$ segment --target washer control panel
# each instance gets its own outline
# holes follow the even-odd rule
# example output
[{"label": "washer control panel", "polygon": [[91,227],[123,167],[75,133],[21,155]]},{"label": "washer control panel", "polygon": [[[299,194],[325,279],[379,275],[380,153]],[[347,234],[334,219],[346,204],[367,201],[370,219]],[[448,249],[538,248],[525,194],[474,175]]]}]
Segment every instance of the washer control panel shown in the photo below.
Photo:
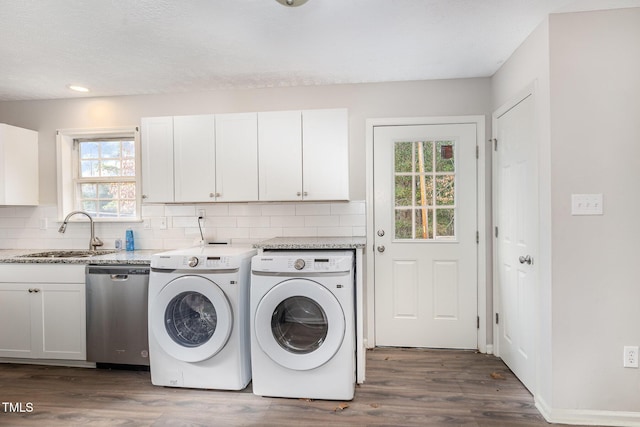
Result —
[{"label": "washer control panel", "polygon": [[192,270],[196,271],[215,270],[235,270],[257,253],[256,249],[238,248],[229,247],[231,248],[200,248],[170,251],[154,254],[151,258],[151,268],[171,270]]}]

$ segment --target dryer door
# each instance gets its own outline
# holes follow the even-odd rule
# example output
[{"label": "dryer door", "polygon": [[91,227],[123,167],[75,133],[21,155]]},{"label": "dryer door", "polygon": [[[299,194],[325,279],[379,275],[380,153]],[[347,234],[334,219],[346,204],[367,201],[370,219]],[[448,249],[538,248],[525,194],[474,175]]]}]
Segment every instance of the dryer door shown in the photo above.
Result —
[{"label": "dryer door", "polygon": [[292,279],[280,283],[267,292],[257,305],[254,321],[254,329],[257,340],[263,351],[275,362],[288,369],[301,370],[308,370],[316,368],[328,362],[336,353],[342,344],[345,332],[345,318],[343,310],[335,296],[325,287],[314,281],[306,279]]},{"label": "dryer door", "polygon": [[222,290],[212,281],[200,276],[185,275],[177,278],[168,283],[150,304],[149,315],[149,323],[151,331],[158,343],[166,353],[178,360],[188,362],[199,362],[210,358],[219,352],[225,345],[229,337],[233,324],[233,314],[227,298]]}]

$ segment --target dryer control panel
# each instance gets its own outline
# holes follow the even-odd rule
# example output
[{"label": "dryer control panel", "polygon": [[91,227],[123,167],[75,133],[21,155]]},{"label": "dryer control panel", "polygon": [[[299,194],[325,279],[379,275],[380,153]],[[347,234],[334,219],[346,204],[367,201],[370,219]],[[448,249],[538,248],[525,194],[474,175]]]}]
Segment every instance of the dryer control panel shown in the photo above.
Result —
[{"label": "dryer control panel", "polygon": [[317,251],[309,252],[302,251],[298,252],[264,252],[263,254],[255,256],[252,260],[252,270],[258,272],[272,272],[285,273],[289,272],[314,273],[318,274],[352,271],[354,255],[352,251]]}]

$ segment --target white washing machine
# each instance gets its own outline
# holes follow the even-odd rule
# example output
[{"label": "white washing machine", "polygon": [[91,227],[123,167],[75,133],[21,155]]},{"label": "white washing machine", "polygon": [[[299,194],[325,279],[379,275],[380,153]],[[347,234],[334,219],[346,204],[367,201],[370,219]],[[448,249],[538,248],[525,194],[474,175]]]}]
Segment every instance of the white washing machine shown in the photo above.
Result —
[{"label": "white washing machine", "polygon": [[164,252],[152,255],[149,285],[148,314],[150,371],[152,384],[162,386],[210,389],[240,390],[245,388],[251,379],[250,352],[250,328],[248,322],[250,271],[251,257],[257,253],[255,249],[232,247],[196,247],[187,249]]},{"label": "white washing machine", "polygon": [[251,288],[251,359],[253,376],[252,385],[254,394],[262,396],[340,400],[350,400],[354,397],[356,373],[355,354],[354,257],[352,251],[274,252],[257,255],[252,259]]}]

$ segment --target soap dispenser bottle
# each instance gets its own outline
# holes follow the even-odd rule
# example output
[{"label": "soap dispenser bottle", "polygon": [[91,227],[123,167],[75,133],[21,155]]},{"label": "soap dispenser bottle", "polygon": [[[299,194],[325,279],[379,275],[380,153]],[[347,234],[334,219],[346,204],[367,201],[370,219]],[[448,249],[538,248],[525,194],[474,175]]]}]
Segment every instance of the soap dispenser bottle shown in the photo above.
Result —
[{"label": "soap dispenser bottle", "polygon": [[133,230],[131,229],[127,229],[125,239],[126,251],[134,251],[134,241]]}]

